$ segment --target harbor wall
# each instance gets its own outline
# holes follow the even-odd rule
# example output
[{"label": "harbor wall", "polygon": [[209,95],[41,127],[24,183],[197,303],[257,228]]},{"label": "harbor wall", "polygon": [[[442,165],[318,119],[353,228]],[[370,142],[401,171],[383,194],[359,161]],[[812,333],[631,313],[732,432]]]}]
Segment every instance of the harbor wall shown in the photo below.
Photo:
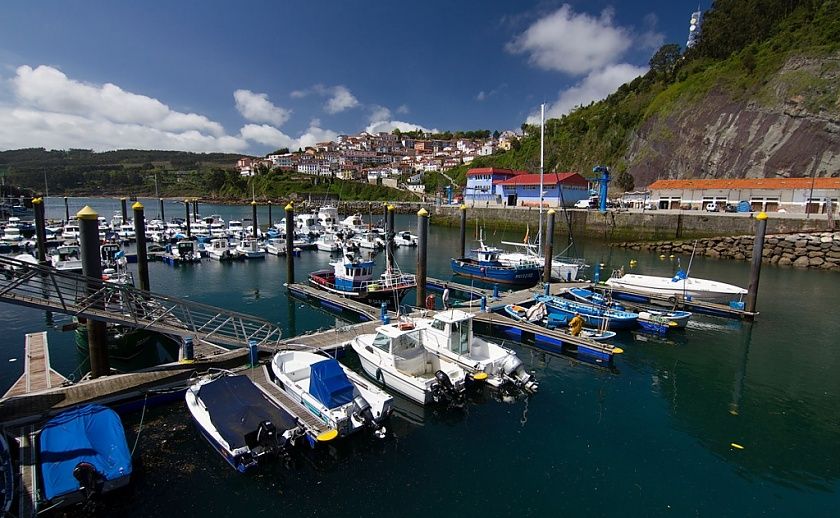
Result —
[{"label": "harbor wall", "polygon": [[[762,262],[784,266],[840,271],[840,232],[817,232],[813,233],[778,234],[766,236],[762,258]],[[659,253],[668,255],[673,254],[689,255],[694,249],[696,255],[718,258],[750,261],[752,257],[754,235],[744,235],[697,239],[695,248],[695,240],[686,240],[643,242],[625,242],[615,243],[611,246]]]},{"label": "harbor wall", "polygon": [[[611,241],[672,240],[724,236],[752,235],[755,230],[755,220],[747,213],[708,213],[697,211],[664,212],[648,211],[609,211],[603,214],[594,210],[570,210],[558,213],[556,217],[558,233],[567,233],[569,225],[576,237],[589,237]],[[538,228],[539,208],[519,207],[468,207],[468,220],[471,227],[477,219],[489,231],[496,229],[525,230],[527,225],[534,231]],[[770,215],[767,228],[768,234],[782,234],[802,232],[816,232],[828,230],[828,222],[824,217],[807,219],[784,216],[775,217]],[[432,225],[458,226],[460,222],[459,206],[448,206],[432,207]]]}]

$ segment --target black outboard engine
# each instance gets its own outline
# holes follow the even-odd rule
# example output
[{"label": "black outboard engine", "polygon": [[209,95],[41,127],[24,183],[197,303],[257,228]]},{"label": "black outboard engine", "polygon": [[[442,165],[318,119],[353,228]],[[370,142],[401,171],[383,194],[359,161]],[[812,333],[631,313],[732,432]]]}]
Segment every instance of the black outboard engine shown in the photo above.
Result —
[{"label": "black outboard engine", "polygon": [[358,394],[353,400],[353,413],[356,418],[362,421],[365,425],[367,427],[373,428],[374,434],[377,438],[384,438],[386,431],[384,426],[381,426],[376,423],[369,403],[365,398]]},{"label": "black outboard engine", "polygon": [[275,425],[270,421],[266,420],[261,422],[257,430],[256,440],[258,445],[263,449],[264,453],[268,453],[274,451],[280,446]]},{"label": "black outboard engine", "polygon": [[90,512],[95,512],[97,505],[97,501],[102,491],[105,481],[103,476],[96,469],[92,464],[85,462],[80,462],[73,470],[72,474],[79,483],[79,488],[84,498],[84,502],[83,506]]},{"label": "black outboard engine", "polygon": [[440,369],[434,373],[436,382],[431,387],[432,396],[435,402],[438,402],[445,399],[454,402],[459,398],[459,394],[448,375]]}]

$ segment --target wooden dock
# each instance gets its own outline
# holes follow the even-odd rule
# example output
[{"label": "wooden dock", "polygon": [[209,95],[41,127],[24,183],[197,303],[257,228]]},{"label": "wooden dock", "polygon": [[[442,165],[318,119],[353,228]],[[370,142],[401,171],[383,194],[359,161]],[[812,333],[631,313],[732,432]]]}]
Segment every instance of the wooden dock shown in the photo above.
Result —
[{"label": "wooden dock", "polygon": [[357,336],[363,334],[374,333],[376,328],[383,324],[378,319],[373,321],[349,325],[343,327],[296,336],[282,341],[280,345],[275,349],[265,347],[264,350],[300,349],[314,349],[322,351],[328,351],[339,348],[343,348],[345,344]]},{"label": "wooden dock", "polygon": [[344,310],[352,312],[358,315],[365,320],[378,320],[380,313],[380,309],[374,307],[359,301],[337,295],[317,288],[304,283],[295,283],[286,285],[292,295],[310,302],[318,302],[318,304],[326,309],[334,312]]},{"label": "wooden dock", "polygon": [[268,365],[261,365],[263,366],[246,369],[243,373],[263,391],[273,402],[293,416],[297,417],[299,421],[306,429],[313,439],[327,430],[324,423],[318,419],[302,406],[291,398],[274,383],[270,374]]},{"label": "wooden dock", "polygon": [[24,349],[24,373],[7,392],[3,395],[3,399],[10,397],[17,396],[50,389],[54,387],[60,387],[69,382],[66,378],[51,368],[49,357],[49,351],[46,332],[26,333]]}]

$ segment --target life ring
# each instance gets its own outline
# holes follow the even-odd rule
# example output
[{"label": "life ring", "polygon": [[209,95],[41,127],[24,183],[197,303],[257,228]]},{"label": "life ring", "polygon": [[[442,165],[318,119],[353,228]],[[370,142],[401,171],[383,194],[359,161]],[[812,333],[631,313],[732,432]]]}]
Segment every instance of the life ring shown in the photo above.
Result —
[{"label": "life ring", "polygon": [[403,331],[408,330],[414,329],[415,326],[413,322],[401,322],[399,325],[399,330]]}]

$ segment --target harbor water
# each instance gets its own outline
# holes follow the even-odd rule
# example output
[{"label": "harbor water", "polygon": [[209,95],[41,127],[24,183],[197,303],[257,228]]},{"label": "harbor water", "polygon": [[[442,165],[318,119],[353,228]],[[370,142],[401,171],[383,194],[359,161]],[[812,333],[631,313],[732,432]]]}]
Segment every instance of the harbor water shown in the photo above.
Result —
[{"label": "harbor water", "polygon": [[[125,517],[161,515],[196,516],[450,516],[791,516],[836,516],[840,507],[840,322],[840,278],[836,273],[763,266],[755,324],[695,315],[685,329],[661,338],[633,331],[620,333],[614,343],[625,350],[612,368],[593,366],[507,341],[539,379],[540,391],[532,397],[504,403],[477,391],[463,409],[423,408],[399,397],[384,440],[359,435],[315,450],[303,449],[244,476],[234,472],[195,431],[183,401],[146,410],[137,446],[140,461],[131,489],[109,502],[111,514]],[[159,262],[150,264],[151,290],[254,315],[278,323],[286,336],[343,324],[337,317],[286,295],[285,258],[268,257],[263,261],[224,264],[207,260],[192,266],[171,267]],[[74,379],[85,371],[71,333],[60,330],[69,317],[6,304],[0,313],[4,339],[0,348],[0,387],[4,392],[22,372],[24,334],[47,330],[53,368]],[[584,257],[589,265],[603,264],[602,279],[619,266],[642,274],[671,275],[677,267],[688,268],[689,256],[671,258],[611,248],[602,242],[585,241],[568,251]],[[697,257],[691,261],[690,276],[747,286],[749,263]],[[458,229],[430,226],[429,275],[449,279],[449,261],[458,248]],[[328,266],[329,254],[311,251],[296,259],[296,280],[304,282],[307,272]],[[71,199],[71,214],[87,203],[108,219],[120,208],[118,199]],[[202,215],[219,214],[226,220],[250,218],[251,206],[199,206]],[[520,241],[522,237],[488,222],[484,225],[486,242]],[[414,272],[417,249],[399,248],[395,258],[404,271]],[[123,415],[130,447],[140,429],[141,413]],[[46,204],[48,218],[64,218],[64,200],[50,197]],[[172,353],[159,343],[137,362],[150,362]],[[398,214],[396,229],[414,230],[417,218]],[[166,205],[166,217],[184,217],[183,202]],[[148,220],[158,213],[158,200],[143,200]],[[358,369],[358,361],[350,351],[342,361]],[[267,223],[267,208],[260,207],[260,225]],[[282,207],[273,207],[274,221],[282,218]],[[413,291],[404,301],[414,303]]]}]

